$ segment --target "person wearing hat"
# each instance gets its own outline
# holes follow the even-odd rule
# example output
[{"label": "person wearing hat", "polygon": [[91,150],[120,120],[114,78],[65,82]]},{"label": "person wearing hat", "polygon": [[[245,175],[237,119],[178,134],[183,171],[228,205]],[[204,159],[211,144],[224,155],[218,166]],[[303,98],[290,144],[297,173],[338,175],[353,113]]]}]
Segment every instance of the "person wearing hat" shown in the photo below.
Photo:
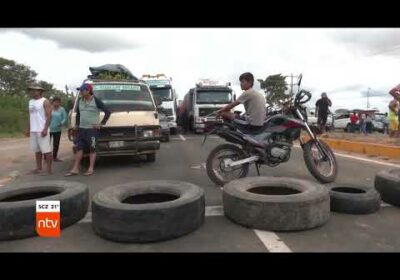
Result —
[{"label": "person wearing hat", "polygon": [[326,93],[324,91],[321,95],[321,97],[316,103],[316,114],[318,118],[318,123],[322,132],[325,132],[326,128],[326,124],[328,116],[329,111],[329,107],[332,106],[332,103],[330,99],[328,98]]},{"label": "person wearing hat", "polygon": [[[96,155],[96,145],[99,134],[99,130],[108,120],[111,114],[102,101],[93,94],[93,88],[91,84],[84,83],[79,89],[80,93],[80,97],[77,102],[76,115],[76,127],[78,128],[78,132],[76,140],[76,148],[75,161],[73,167],[70,172],[66,173],[65,176],[73,176],[79,174],[80,165],[83,155],[83,150],[88,150],[90,154],[90,162],[88,170],[84,175],[89,176],[93,174]],[[100,123],[99,120],[100,110],[105,113],[104,117]]]},{"label": "person wearing hat", "polygon": [[52,174],[52,150],[50,140],[50,133],[49,128],[51,120],[52,109],[49,100],[42,96],[45,89],[35,83],[27,88],[32,98],[29,102],[29,117],[28,128],[25,135],[30,138],[30,142],[33,152],[35,152],[36,162],[36,168],[30,174],[35,174],[42,173],[42,155],[44,156],[47,167],[47,174],[43,173],[42,175]]}]

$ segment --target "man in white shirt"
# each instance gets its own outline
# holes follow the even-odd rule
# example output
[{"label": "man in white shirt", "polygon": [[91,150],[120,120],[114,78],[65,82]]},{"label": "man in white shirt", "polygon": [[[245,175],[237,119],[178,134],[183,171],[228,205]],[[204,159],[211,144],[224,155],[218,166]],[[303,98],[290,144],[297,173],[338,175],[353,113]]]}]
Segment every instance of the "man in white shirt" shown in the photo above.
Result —
[{"label": "man in white shirt", "polygon": [[50,103],[46,98],[42,96],[44,89],[38,85],[30,85],[28,90],[32,98],[29,102],[29,117],[28,128],[25,135],[30,138],[30,144],[36,158],[36,168],[30,174],[35,174],[42,173],[42,155],[44,155],[47,167],[47,174],[43,173],[42,175],[47,175],[52,174],[52,150],[50,138],[49,125],[50,127],[52,109]]},{"label": "man in white shirt", "polygon": [[[246,129],[246,131],[250,132],[259,130],[263,125],[266,118],[266,102],[265,98],[262,94],[258,92],[253,89],[254,81],[254,77],[251,73],[247,72],[240,75],[239,79],[241,87],[244,91],[239,98],[235,101],[218,110],[218,114],[222,116],[225,119],[230,120],[234,122],[238,125]],[[240,104],[243,104],[245,108],[246,112],[243,120],[240,120],[234,117],[236,116],[230,110]]]}]

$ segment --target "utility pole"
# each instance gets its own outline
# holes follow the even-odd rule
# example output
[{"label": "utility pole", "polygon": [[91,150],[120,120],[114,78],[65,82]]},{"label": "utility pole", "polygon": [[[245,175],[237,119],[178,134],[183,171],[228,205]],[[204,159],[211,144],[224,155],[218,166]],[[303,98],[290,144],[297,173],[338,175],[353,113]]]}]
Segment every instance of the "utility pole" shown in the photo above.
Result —
[{"label": "utility pole", "polygon": [[291,89],[290,94],[292,97],[293,93],[293,74],[291,74]]}]

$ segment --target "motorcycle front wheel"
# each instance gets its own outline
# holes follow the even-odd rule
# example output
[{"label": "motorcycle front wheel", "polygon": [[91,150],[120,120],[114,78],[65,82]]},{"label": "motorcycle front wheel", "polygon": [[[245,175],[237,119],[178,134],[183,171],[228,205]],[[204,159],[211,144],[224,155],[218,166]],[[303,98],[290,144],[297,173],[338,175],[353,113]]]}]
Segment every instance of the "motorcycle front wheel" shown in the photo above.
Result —
[{"label": "motorcycle front wheel", "polygon": [[230,144],[224,144],[218,146],[211,151],[206,161],[206,168],[208,177],[217,185],[222,186],[227,183],[233,180],[245,177],[247,176],[249,169],[249,162],[238,166],[230,167],[225,166],[224,160],[229,159],[235,161],[246,158],[247,154],[241,149],[237,146]]},{"label": "motorcycle front wheel", "polygon": [[336,158],[333,152],[329,146],[324,142],[320,140],[321,145],[328,157],[325,159],[319,150],[316,141],[311,140],[303,145],[303,154],[306,166],[314,178],[315,178],[321,183],[325,184],[334,182],[336,178],[337,174],[337,163]]}]

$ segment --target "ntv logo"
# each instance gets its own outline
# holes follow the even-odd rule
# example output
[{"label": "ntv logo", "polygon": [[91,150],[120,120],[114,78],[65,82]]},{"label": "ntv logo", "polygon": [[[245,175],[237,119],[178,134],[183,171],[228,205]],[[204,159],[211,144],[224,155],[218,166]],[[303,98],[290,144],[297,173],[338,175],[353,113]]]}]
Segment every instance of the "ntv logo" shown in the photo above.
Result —
[{"label": "ntv logo", "polygon": [[60,201],[36,201],[36,230],[39,236],[44,237],[60,237]]}]

